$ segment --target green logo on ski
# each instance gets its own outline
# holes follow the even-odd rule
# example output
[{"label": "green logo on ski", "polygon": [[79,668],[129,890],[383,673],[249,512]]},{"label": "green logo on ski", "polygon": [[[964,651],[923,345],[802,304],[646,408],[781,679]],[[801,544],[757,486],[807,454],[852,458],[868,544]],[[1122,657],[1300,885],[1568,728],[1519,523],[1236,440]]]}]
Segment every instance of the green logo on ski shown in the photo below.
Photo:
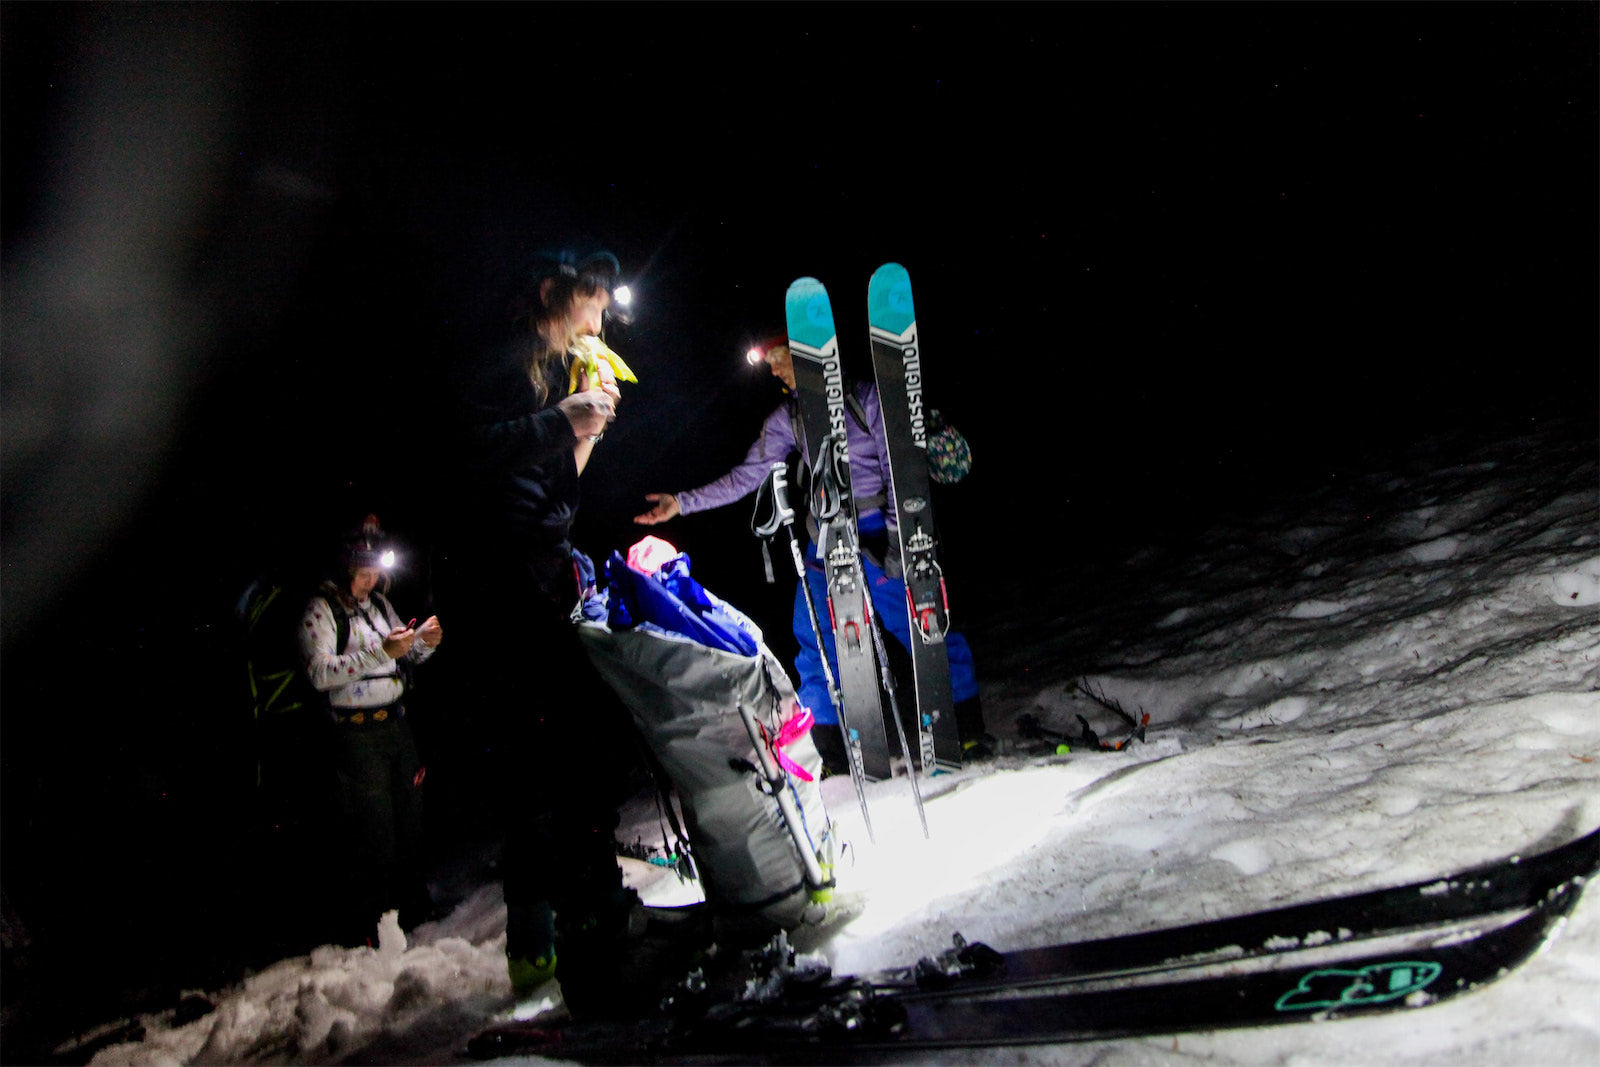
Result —
[{"label": "green logo on ski", "polygon": [[1443,970],[1440,964],[1428,962],[1396,962],[1371,965],[1356,970],[1338,969],[1322,969],[1311,972],[1302,977],[1297,987],[1279,998],[1275,1006],[1278,1011],[1318,1011],[1378,1004],[1400,998],[1423,989],[1435,980]]}]

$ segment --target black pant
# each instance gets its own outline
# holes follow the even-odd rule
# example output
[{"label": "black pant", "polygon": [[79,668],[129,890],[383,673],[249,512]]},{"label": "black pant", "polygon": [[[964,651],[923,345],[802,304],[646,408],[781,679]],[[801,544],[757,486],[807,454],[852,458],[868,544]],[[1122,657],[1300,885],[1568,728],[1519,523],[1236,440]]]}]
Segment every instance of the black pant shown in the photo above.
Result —
[{"label": "black pant", "polygon": [[414,780],[421,765],[409,724],[403,718],[391,718],[384,722],[342,723],[334,729],[334,750],[342,848],[347,864],[348,938],[373,937],[380,914],[390,909],[425,910],[426,890],[423,869],[422,787]]},{"label": "black pant", "polygon": [[466,662],[467,683],[495,788],[489,792],[503,827],[501,868],[508,913],[508,952],[512,957],[537,954],[548,931],[531,928],[528,918],[542,902],[555,907],[560,925],[610,907],[622,891],[615,844],[619,805],[625,800],[636,758],[631,721],[606,682],[597,674],[565,614],[546,605],[514,619],[479,619],[489,625],[457,627],[451,636]]}]

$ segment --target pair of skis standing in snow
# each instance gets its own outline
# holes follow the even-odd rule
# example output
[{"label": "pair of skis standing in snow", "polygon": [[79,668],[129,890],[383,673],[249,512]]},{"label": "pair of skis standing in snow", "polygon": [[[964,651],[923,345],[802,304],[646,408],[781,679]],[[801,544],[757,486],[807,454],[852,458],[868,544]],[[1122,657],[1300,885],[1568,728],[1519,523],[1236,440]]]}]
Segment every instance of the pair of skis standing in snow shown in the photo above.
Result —
[{"label": "pair of skis standing in snow", "polygon": [[[923,404],[921,360],[909,274],[892,262],[874,273],[868,291],[876,392],[857,392],[845,382],[828,293],[816,279],[800,278],[790,288],[786,304],[789,345],[770,349],[763,358],[797,400],[773,413],[745,461],[714,483],[678,494],[650,494],[655,506],[636,521],[653,525],[677,514],[722,506],[756,491],[757,503],[751,529],[766,542],[785,538],[799,579],[795,615],[801,699],[816,715],[818,745],[848,767],[862,797],[864,782],[893,777],[891,737],[896,738],[916,795],[915,765],[928,774],[961,767],[965,740],[983,735],[969,648],[949,627],[948,603],[934,538],[929,444],[940,445]],[[907,741],[887,656],[886,628],[907,648],[914,685],[916,757]],[[793,529],[795,516],[785,462],[774,462],[792,448],[800,450],[801,491],[808,494],[813,552],[808,563]],[[877,534],[886,539],[878,559],[862,552]]]},{"label": "pair of skis standing in snow", "polygon": [[[842,743],[870,837],[865,781],[894,776],[887,733],[896,731],[920,814],[914,760],[899,718],[882,629],[871,594],[910,652],[917,693],[918,750],[924,772],[961,766],[962,748],[953,707],[951,658],[962,668],[955,696],[977,696],[965,643],[948,641],[948,610],[934,545],[925,442],[915,321],[905,269],[890,263],[874,275],[871,293],[877,344],[879,396],[864,401],[882,413],[855,410],[863,439],[888,451],[882,460],[858,468],[883,473],[885,496],[897,499],[906,582],[890,582],[861,558],[851,479],[844,386],[826,291],[813,278],[796,281],[789,298],[794,375],[785,380],[798,396],[799,425],[782,411],[768,420],[775,456],[788,452],[787,431],[807,455],[818,550],[808,566],[794,534],[783,464],[767,465],[767,435],[748,461],[691,499],[692,511],[734,501],[760,486],[758,534],[787,537],[804,600],[795,629],[815,637],[814,656],[803,667],[800,695],[748,620],[691,581],[686,555],[653,562],[641,550],[606,561],[606,593],[585,601],[578,630],[590,658],[625,706],[662,772],[676,787],[709,899],[734,913],[755,913],[788,927],[832,890],[833,833],[816,784],[822,761],[813,744],[812,713]],[[658,493],[655,508],[637,521],[652,525],[682,512],[676,496]],[[883,715],[879,684],[891,701],[891,728]],[[836,660],[823,635],[824,617],[837,650]]]},{"label": "pair of skis standing in snow", "polygon": [[[820,657],[869,835],[872,829],[864,795],[864,781],[892,777],[891,752],[880,691],[890,699],[888,722],[894,727],[921,816],[913,759],[900,717],[879,619],[875,619],[860,549],[850,471],[847,420],[851,417],[831,305],[826,289],[814,278],[801,278],[790,286],[785,303],[788,335],[810,476],[810,513],[817,529],[816,554],[826,579],[827,610],[838,673],[833,676],[825,653]],[[887,447],[897,536],[906,594],[910,654],[916,706],[917,760],[924,773],[961,767],[962,743],[953,708],[950,665],[945,640],[949,627],[948,602],[934,536],[920,352],[909,274],[893,262],[876,270],[869,284],[868,303],[872,357]],[[825,648],[821,613],[808,582],[785,493],[784,466],[774,464],[753,527],[768,540],[784,530],[820,650]]]}]

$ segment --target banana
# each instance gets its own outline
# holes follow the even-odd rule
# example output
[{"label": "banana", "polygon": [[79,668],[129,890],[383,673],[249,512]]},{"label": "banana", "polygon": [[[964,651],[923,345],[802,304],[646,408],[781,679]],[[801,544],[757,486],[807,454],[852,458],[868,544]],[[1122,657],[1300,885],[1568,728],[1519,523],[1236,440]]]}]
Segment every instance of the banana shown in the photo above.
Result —
[{"label": "banana", "polygon": [[637,383],[637,378],[620,356],[596,336],[582,336],[572,352],[573,360],[569,380],[569,393],[576,391],[581,374],[587,374],[591,385],[598,385],[600,378],[600,364],[602,360],[609,364],[616,380]]}]

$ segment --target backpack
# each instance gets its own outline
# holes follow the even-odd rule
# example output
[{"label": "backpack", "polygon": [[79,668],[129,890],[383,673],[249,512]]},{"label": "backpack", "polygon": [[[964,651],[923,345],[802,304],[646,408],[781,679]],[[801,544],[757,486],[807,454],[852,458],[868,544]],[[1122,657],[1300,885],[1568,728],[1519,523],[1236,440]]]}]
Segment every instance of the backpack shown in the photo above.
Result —
[{"label": "backpack", "polygon": [[[759,922],[791,930],[808,921],[831,895],[836,844],[820,788],[822,762],[810,734],[810,723],[779,660],[761,641],[759,628],[733,606],[711,594],[690,576],[688,556],[680,554],[649,576],[634,571],[614,552],[606,567],[608,591],[591,599],[604,604],[603,618],[586,618],[576,629],[592,663],[628,709],[649,753],[652,773],[661,772],[676,790],[688,835],[675,823],[679,855],[691,850],[708,902],[725,918]],[[671,812],[671,799],[663,796],[663,810]]]},{"label": "backpack", "polygon": [[[335,774],[332,761],[332,725],[326,695],[313,688],[300,655],[298,633],[311,592],[264,577],[251,582],[236,605],[237,638],[246,681],[243,693],[253,710],[255,814],[261,829],[286,849],[325,847],[322,837],[335,796]],[[336,629],[341,646],[348,640],[349,620],[335,610]]]},{"label": "backpack", "polygon": [[[246,588],[235,611],[241,626],[248,688],[255,720],[259,721],[303,709],[326,710],[328,698],[311,685],[299,649],[298,632],[307,602],[317,594],[293,595],[280,583],[258,578]],[[343,650],[349,639],[350,623],[348,615],[335,598],[329,601],[336,627],[336,649]]]},{"label": "backpack", "polygon": [[[309,708],[325,715],[329,708],[328,694],[315,689],[307,674],[297,639],[307,602],[320,597],[328,605],[335,624],[335,651],[342,654],[348,645],[351,629],[350,615],[337,598],[321,590],[300,596],[288,593],[283,586],[260,579],[248,586],[236,610],[244,631],[246,668],[254,718],[259,721]],[[397,661],[397,673],[408,693],[415,685],[410,658]],[[375,590],[370,595],[385,620],[396,616],[386,597]]]}]

